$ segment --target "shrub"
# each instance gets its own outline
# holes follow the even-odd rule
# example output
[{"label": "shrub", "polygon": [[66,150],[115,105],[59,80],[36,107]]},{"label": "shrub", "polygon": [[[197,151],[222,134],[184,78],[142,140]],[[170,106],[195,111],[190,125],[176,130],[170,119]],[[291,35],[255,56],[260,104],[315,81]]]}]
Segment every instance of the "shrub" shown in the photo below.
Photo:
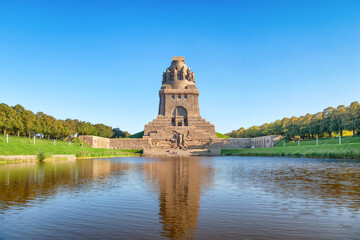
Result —
[{"label": "shrub", "polygon": [[47,154],[43,152],[39,152],[37,155],[39,161],[41,161],[45,160],[48,156]]}]

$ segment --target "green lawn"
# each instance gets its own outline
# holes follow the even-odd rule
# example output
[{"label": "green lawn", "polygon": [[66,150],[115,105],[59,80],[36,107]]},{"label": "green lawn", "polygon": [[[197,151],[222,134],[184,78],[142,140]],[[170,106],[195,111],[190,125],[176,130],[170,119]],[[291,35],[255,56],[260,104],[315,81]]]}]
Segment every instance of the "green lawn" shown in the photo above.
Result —
[{"label": "green lawn", "polygon": [[42,152],[48,155],[75,155],[78,157],[99,157],[122,156],[137,156],[141,155],[142,150],[126,150],[110,149],[106,149],[90,148],[87,144],[83,143],[83,147],[80,146],[81,142],[77,138],[73,139],[71,146],[66,142],[59,140],[56,141],[56,146],[54,146],[54,140],[41,139],[37,138],[34,145],[33,140],[26,137],[9,136],[9,143],[6,143],[6,138],[3,134],[0,137],[0,155],[36,155]]},{"label": "green lawn", "polygon": [[360,159],[360,143],[349,143],[347,144],[322,144],[318,146],[313,145],[293,146],[283,147],[265,148],[243,149],[224,149],[221,151],[223,155],[230,155],[253,156],[277,156],[300,157],[328,158],[356,159]]},{"label": "green lawn", "polygon": [[136,133],[127,137],[128,138],[142,138],[144,134],[144,131],[142,131],[137,133]]},{"label": "green lawn", "polygon": [[216,132],[216,136],[219,138],[232,138],[228,136],[220,133]]},{"label": "green lawn", "polygon": [[[318,144],[321,145],[335,144],[339,144],[339,137],[336,137],[332,138],[321,138],[318,140]],[[341,142],[342,144],[353,143],[360,143],[360,136],[346,136],[348,137],[343,137],[341,138]],[[300,146],[305,146],[310,145],[315,146],[316,144],[316,139],[307,139],[305,140],[301,140],[300,142]],[[287,147],[294,146],[298,146],[298,142],[297,141],[293,142],[289,142],[289,140],[286,140],[285,146]],[[283,147],[283,144],[285,140],[283,139],[276,145],[273,147]]]}]

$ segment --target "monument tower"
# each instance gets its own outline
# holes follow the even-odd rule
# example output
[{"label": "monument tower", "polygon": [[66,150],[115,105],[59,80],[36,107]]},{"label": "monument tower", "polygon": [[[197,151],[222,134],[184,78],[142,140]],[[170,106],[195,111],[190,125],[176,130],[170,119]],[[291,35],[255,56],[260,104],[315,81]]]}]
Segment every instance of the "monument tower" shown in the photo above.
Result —
[{"label": "monument tower", "polygon": [[178,148],[182,149],[187,148],[203,148],[211,142],[213,138],[217,138],[215,132],[215,127],[200,116],[199,105],[198,100],[199,92],[196,87],[194,74],[186,64],[183,57],[173,57],[171,64],[163,74],[162,85],[159,94],[160,101],[159,106],[158,117],[144,127],[144,138],[150,138],[152,146],[159,149]]}]

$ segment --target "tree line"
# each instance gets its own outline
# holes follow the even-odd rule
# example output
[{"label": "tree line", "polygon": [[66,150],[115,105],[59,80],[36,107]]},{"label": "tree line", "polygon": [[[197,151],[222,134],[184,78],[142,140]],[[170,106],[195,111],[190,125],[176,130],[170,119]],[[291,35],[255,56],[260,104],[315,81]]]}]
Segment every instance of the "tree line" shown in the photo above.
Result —
[{"label": "tree line", "polygon": [[61,120],[53,117],[42,112],[34,113],[18,104],[14,106],[9,106],[4,103],[0,103],[0,128],[4,134],[10,134],[20,136],[30,136],[39,135],[43,137],[54,139],[65,138],[70,136],[85,135],[92,135],[109,138],[112,137],[116,138],[129,136],[130,135],[127,131],[122,131],[118,128],[114,128],[101,124],[93,124],[89,122],[72,119]]},{"label": "tree line", "polygon": [[351,131],[353,135],[360,135],[360,104],[356,101],[347,106],[341,105],[336,108],[330,107],[327,108],[322,111],[315,114],[306,114],[305,116],[286,118],[270,123],[266,123],[260,126],[253,126],[247,129],[243,128],[238,129],[226,134],[231,137],[238,138],[249,138],[270,135],[283,135],[289,139],[298,138],[304,139],[313,138],[332,137],[333,134],[338,134],[342,136],[344,131]]}]

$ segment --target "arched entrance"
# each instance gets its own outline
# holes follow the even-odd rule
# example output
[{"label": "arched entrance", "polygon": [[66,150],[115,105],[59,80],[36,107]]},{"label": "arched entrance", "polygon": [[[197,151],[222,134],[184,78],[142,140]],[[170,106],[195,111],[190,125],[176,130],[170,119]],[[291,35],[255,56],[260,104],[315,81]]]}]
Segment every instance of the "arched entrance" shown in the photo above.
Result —
[{"label": "arched entrance", "polygon": [[174,109],[172,113],[172,126],[188,126],[187,112],[185,108],[180,106]]}]

